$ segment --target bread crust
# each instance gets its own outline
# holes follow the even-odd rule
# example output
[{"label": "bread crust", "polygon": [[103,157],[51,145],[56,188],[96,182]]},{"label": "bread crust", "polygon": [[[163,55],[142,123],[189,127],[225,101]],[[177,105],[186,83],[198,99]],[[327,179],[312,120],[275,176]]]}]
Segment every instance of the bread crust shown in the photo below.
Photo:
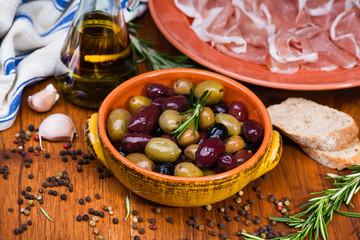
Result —
[{"label": "bread crust", "polygon": [[[289,98],[280,104],[269,106],[268,111],[273,125],[277,127],[280,131],[299,144],[311,148],[313,148],[325,151],[335,151],[345,149],[357,139],[359,131],[358,127],[352,117],[345,113],[329,107],[318,104],[312,101],[301,98]],[[323,112],[328,110],[329,115],[338,117],[349,123],[347,126],[342,127],[342,123],[336,130],[315,134],[307,134],[303,132],[297,133],[302,127],[305,131],[306,121],[307,116],[310,119],[316,117],[316,111]],[[289,115],[284,117],[289,121],[296,121],[300,124],[298,129],[292,129],[287,122],[282,121],[281,117],[282,111]],[[307,107],[308,106],[314,111],[310,111],[304,116],[298,116],[294,109]],[[335,119],[329,117],[328,121],[333,121],[328,124],[340,124],[333,120]]]},{"label": "bread crust", "polygon": [[352,166],[356,164],[360,163],[360,142],[358,138],[352,143],[347,148],[339,151],[323,151],[318,149],[306,147],[307,146],[300,145],[304,152],[311,158],[321,164],[330,168],[341,170]]}]

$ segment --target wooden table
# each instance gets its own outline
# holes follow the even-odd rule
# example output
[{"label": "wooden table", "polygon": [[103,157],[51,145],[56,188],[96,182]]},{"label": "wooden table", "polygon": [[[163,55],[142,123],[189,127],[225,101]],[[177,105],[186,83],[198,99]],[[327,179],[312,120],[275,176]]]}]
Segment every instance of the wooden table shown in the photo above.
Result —
[{"label": "wooden table", "polygon": [[[258,199],[253,187],[258,185],[265,196],[272,192],[278,198],[287,197],[291,199],[291,214],[299,212],[301,206],[311,197],[310,193],[324,190],[332,186],[332,181],[325,178],[326,172],[344,174],[350,171],[335,171],[316,163],[305,155],[297,144],[284,136],[284,148],[281,160],[275,169],[268,173],[268,179],[259,178],[243,189],[242,204],[234,203],[236,196],[212,205],[211,212],[200,207],[190,208],[178,208],[161,206],[138,197],[120,184],[114,177],[99,179],[97,169],[101,165],[97,160],[91,161],[89,165],[84,165],[82,173],[76,171],[76,161],[62,162],[59,153],[63,148],[63,142],[43,142],[46,150],[41,152],[39,156],[30,153],[33,162],[30,168],[26,168],[21,156],[9,151],[18,146],[13,143],[15,133],[22,129],[26,130],[31,123],[37,128],[42,120],[54,113],[64,113],[73,119],[79,135],[72,144],[72,150],[80,149],[87,154],[84,136],[84,127],[86,120],[94,111],[80,108],[61,98],[49,113],[36,113],[29,108],[26,101],[28,96],[42,89],[53,80],[49,79],[25,89],[16,121],[11,128],[0,133],[2,146],[1,150],[0,167],[7,165],[10,171],[7,181],[0,177],[0,239],[96,239],[93,230],[86,221],[76,222],[76,216],[85,214],[90,207],[100,211],[103,206],[111,206],[114,213],[112,217],[105,211],[105,217],[99,219],[96,227],[106,239],[132,239],[138,235],[141,239],[172,240],[188,238],[193,240],[206,239],[219,239],[219,233],[226,234],[229,239],[240,239],[234,234],[241,229],[251,232],[260,227],[253,224],[246,226],[244,217],[241,222],[231,221],[227,223],[223,217],[227,215],[219,212],[218,207],[227,209],[234,204],[239,210],[248,199],[255,199],[252,209],[252,216],[261,216],[261,225],[270,224],[266,217],[281,216],[274,205],[265,200]],[[359,124],[360,89],[356,88],[344,90],[307,92],[278,90],[245,84],[259,96],[266,106],[274,103],[278,103],[288,97],[304,97],[343,111],[354,117],[355,121]],[[44,203],[40,205],[36,200],[28,216],[19,213],[20,208],[28,206],[26,202],[20,206],[17,202],[18,198],[23,197],[20,192],[28,186],[32,187],[31,194],[38,194],[38,190],[46,178],[64,170],[68,172],[74,191],[70,193],[67,187],[51,188],[58,191],[58,196],[51,196],[44,192]],[[329,239],[358,239],[360,220],[335,215],[332,223],[328,225]],[[174,55],[181,54],[159,33],[148,12],[135,22],[143,25],[144,29],[140,31],[140,37],[150,36],[159,51]],[[125,199],[128,194],[132,210],[137,210],[144,221],[136,225],[145,229],[145,234],[139,234],[138,230],[132,229],[132,214],[126,222],[124,218],[126,214]],[[203,232],[185,223],[191,216],[200,218],[198,224],[205,226]],[[360,212],[360,196],[355,196],[352,202],[356,208],[344,207],[343,211]],[[32,225],[18,236],[14,236],[14,229],[32,219]],[[206,227],[206,219],[212,219],[217,223],[224,223],[224,229]],[[274,228],[275,232],[293,232],[286,225],[278,223]],[[53,220],[51,223],[38,209],[42,206]],[[149,219],[155,217],[157,229],[151,231]],[[34,147],[39,144],[32,139],[24,145],[26,150],[30,145]],[[77,201],[90,195],[91,201],[81,205]],[[60,200],[59,194],[67,194],[67,201]],[[148,70],[145,65],[140,65],[140,73]],[[209,230],[215,230],[218,235],[214,237],[209,234]],[[119,218],[119,222],[116,226],[112,222],[113,217]],[[234,217],[239,214],[231,210],[228,215]],[[165,220],[171,216],[175,223],[169,223]],[[157,207],[162,211],[156,214],[152,211]],[[95,199],[96,192],[101,195],[101,199]],[[30,173],[35,174],[33,179],[27,178]],[[46,151],[50,154],[51,158],[45,158]],[[9,153],[9,160],[2,156]],[[9,212],[7,208],[13,208],[14,212]]]}]

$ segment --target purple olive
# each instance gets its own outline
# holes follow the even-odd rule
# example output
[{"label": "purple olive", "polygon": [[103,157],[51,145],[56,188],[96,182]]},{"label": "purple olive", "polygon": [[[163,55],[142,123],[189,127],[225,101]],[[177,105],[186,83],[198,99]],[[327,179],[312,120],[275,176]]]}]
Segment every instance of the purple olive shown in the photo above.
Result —
[{"label": "purple olive", "polygon": [[223,141],[218,138],[212,138],[203,142],[199,147],[196,153],[195,162],[198,167],[209,167],[213,165],[221,154],[225,153],[225,145]]},{"label": "purple olive", "polygon": [[146,90],[147,97],[153,99],[161,97],[170,97],[175,95],[174,90],[167,86],[161,84],[153,83],[151,84],[149,84]]},{"label": "purple olive", "polygon": [[123,148],[128,152],[144,152],[146,145],[148,142],[152,137],[151,135],[134,133],[128,133],[126,134],[125,134],[121,141]]},{"label": "purple olive", "polygon": [[199,132],[199,141],[196,143],[199,145],[204,142],[207,138],[206,139],[207,133],[205,132]]},{"label": "purple olive", "polygon": [[174,142],[176,145],[177,143],[177,142],[175,138],[173,138],[170,134],[162,133],[164,134],[160,135],[161,138],[165,138],[170,140]]},{"label": "purple olive", "polygon": [[238,166],[242,164],[251,158],[253,155],[252,151],[246,149],[242,149],[238,151],[234,156],[235,162],[236,160],[237,166]]},{"label": "purple olive", "polygon": [[229,109],[229,114],[235,117],[238,121],[243,122],[248,119],[248,112],[246,107],[244,103],[240,101],[234,101],[230,104]]},{"label": "purple olive", "polygon": [[189,108],[189,99],[183,96],[174,96],[166,99],[165,100],[162,105],[162,111],[169,110],[174,110],[178,112],[184,112],[188,110]]},{"label": "purple olive", "polygon": [[216,167],[217,171],[222,172],[224,172],[232,169],[238,166],[236,161],[232,154],[226,153],[224,154],[223,154],[217,159],[216,163]]},{"label": "purple olive", "polygon": [[149,133],[153,130],[157,123],[160,115],[160,110],[156,107],[151,105],[143,108],[135,114],[133,115],[128,124],[128,129],[130,132],[141,133]]},{"label": "purple olive", "polygon": [[228,113],[228,107],[226,103],[221,101],[216,104],[212,106],[211,105],[211,109],[212,109],[214,114],[221,113]]},{"label": "purple olive", "polygon": [[259,143],[263,140],[264,134],[264,128],[260,123],[255,120],[245,120],[242,127],[243,134],[246,140],[247,141],[251,143]]},{"label": "purple olive", "polygon": [[159,108],[159,110],[162,110],[162,106],[164,102],[166,99],[165,97],[160,97],[158,98],[154,98],[156,99],[152,100],[151,105],[153,105]]}]

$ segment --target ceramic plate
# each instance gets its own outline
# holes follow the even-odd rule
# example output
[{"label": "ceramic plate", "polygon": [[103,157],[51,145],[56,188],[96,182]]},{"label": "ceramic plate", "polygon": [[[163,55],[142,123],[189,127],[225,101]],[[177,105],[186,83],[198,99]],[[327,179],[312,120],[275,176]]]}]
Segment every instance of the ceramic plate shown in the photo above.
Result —
[{"label": "ceramic plate", "polygon": [[280,89],[299,90],[324,90],[350,88],[360,86],[360,67],[346,70],[341,69],[328,72],[299,70],[296,74],[285,74],[273,73],[264,66],[259,65],[243,61],[226,55],[214,49],[210,45],[198,38],[196,34],[189,27],[191,23],[191,19],[186,16],[179,10],[175,7],[174,0],[151,0],[149,3],[149,8],[153,19],[157,26],[165,37],[177,48],[184,54],[200,64],[208,68],[238,80],[257,85]]}]

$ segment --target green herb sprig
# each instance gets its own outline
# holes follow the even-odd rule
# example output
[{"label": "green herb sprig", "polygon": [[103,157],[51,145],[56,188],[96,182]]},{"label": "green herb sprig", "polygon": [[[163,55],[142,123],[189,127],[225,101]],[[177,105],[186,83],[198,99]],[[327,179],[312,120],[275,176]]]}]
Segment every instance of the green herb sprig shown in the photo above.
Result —
[{"label": "green herb sprig", "polygon": [[42,207],[39,207],[40,210],[50,222],[54,222],[53,221]]},{"label": "green herb sprig", "polygon": [[[352,198],[360,189],[359,182],[360,184],[360,163],[354,166],[349,168],[352,172],[351,174],[342,176],[334,174],[328,173],[327,178],[335,180],[333,184],[337,188],[331,188],[325,191],[311,194],[323,194],[322,196],[316,197],[309,200],[309,202],[301,207],[308,207],[306,210],[288,218],[276,217],[271,217],[268,219],[286,223],[289,226],[301,229],[297,232],[284,237],[274,238],[272,239],[301,240],[307,238],[311,240],[314,234],[315,240],[321,238],[325,240],[329,239],[328,232],[326,227],[328,223],[332,221],[333,214],[337,213],[344,216],[360,218],[360,214],[358,213],[344,212],[339,210],[340,206],[344,203],[353,207],[353,206],[350,202]],[[262,240],[262,238],[244,233],[245,240]],[[305,216],[307,218],[301,218]]]},{"label": "green herb sprig", "polygon": [[142,58],[137,62],[147,61],[150,70],[155,70],[175,68],[195,68],[195,65],[190,62],[187,56],[170,56],[166,54],[158,52],[152,48],[153,44],[149,42],[145,39],[139,40],[137,30],[143,26],[134,24],[130,22],[126,25],[131,33],[129,35],[133,46],[137,54]]},{"label": "green herb sprig", "polygon": [[202,95],[198,98],[196,102],[194,102],[194,95],[192,87],[190,90],[189,100],[190,104],[190,109],[187,111],[178,114],[183,115],[190,114],[190,117],[171,133],[175,135],[173,135],[173,138],[179,139],[180,137],[185,131],[188,128],[192,121],[193,121],[194,134],[198,127],[200,113],[205,105],[206,101],[210,95],[211,95],[212,91],[209,92],[208,90],[204,91]]},{"label": "green herb sprig", "polygon": [[128,195],[127,194],[125,199],[126,205],[126,212],[125,221],[127,220],[129,216],[131,211],[130,204],[130,199]]}]

